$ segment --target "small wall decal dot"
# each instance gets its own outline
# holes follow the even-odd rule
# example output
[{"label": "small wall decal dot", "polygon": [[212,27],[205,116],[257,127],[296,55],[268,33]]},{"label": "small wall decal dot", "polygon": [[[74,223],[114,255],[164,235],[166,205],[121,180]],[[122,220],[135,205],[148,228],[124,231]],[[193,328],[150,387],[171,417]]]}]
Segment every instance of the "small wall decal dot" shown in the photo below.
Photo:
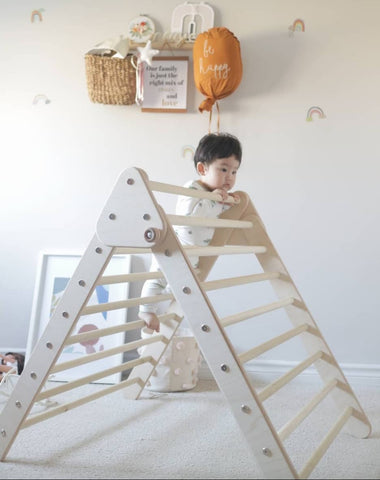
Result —
[{"label": "small wall decal dot", "polygon": [[31,22],[34,23],[35,19],[38,18],[41,23],[43,19],[42,14],[45,10],[42,8],[41,8],[37,10],[33,10],[31,14]]},{"label": "small wall decal dot", "polygon": [[323,119],[327,117],[321,108],[316,106],[313,106],[309,108],[308,113],[307,111],[306,121],[310,122],[313,121],[313,117],[317,117],[321,119]]}]

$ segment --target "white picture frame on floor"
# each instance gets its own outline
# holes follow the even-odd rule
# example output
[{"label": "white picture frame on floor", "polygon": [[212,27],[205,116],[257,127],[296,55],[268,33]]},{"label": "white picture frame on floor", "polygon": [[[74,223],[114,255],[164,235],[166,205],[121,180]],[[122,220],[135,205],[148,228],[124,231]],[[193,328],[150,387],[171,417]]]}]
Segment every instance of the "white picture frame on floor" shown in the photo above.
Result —
[{"label": "white picture frame on floor", "polygon": [[[50,318],[66,287],[81,259],[82,254],[40,252],[38,266],[26,352],[26,363],[48,323]],[[124,343],[124,332],[116,334],[105,336],[86,342],[78,343],[64,347],[57,362],[60,363],[79,358],[100,351],[107,350]],[[119,325],[127,321],[127,309],[119,309],[84,316],[80,317],[71,335],[87,331]],[[60,372],[54,373],[49,379],[56,381],[71,381],[102,370],[119,365],[122,361],[122,354],[116,354]],[[129,295],[129,283],[125,282],[108,285],[98,285],[86,305],[91,305],[127,299]],[[114,275],[131,273],[131,255],[113,255],[103,275]],[[118,383],[122,377],[120,372],[98,380],[93,383]]]}]

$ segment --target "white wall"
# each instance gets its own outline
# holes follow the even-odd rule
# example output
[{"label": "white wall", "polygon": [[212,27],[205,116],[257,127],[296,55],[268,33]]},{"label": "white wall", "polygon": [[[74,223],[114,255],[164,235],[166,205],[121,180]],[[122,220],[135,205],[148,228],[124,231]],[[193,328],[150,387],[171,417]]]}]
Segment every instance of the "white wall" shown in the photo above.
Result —
[{"label": "white wall", "polygon": [[[237,187],[248,192],[262,216],[273,241],[337,359],[344,363],[379,366],[378,349],[380,296],[378,292],[380,190],[377,185],[379,176],[379,137],[380,63],[378,59],[380,2],[367,0],[221,0],[209,3],[215,8],[215,26],[227,26],[240,39],[244,71],[242,83],[236,92],[221,101],[221,129],[236,134],[243,142],[244,156]],[[141,113],[137,106],[110,106],[90,103],[87,95],[83,54],[101,40],[126,32],[129,20],[142,13],[150,15],[159,31],[169,30],[172,10],[181,1],[75,0],[50,0],[45,2],[42,22],[31,22],[30,15],[35,6],[26,0],[3,0],[0,20],[1,68],[0,85],[1,231],[0,346],[25,348],[39,251],[84,250],[94,231],[98,215],[120,172],[130,166],[138,166],[146,170],[152,180],[181,184],[193,176],[193,166],[182,155],[183,146],[195,145],[208,128],[208,115],[198,113],[197,107],[203,97],[190,81],[188,114]],[[306,122],[307,110],[314,105],[321,107],[327,118]],[[290,36],[288,28],[296,18],[304,19],[306,30]],[[32,105],[36,94],[46,94],[51,103]],[[222,297],[221,312],[229,312],[230,304]],[[285,352],[292,361],[298,355],[290,350]],[[244,271],[245,262],[243,258],[237,267]]]}]

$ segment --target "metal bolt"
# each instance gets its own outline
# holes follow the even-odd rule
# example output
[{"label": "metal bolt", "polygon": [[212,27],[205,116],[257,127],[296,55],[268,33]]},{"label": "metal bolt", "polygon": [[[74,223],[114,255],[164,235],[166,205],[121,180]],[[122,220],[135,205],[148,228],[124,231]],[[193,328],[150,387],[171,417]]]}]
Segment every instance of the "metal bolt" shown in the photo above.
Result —
[{"label": "metal bolt", "polygon": [[1,431],[0,432],[2,437],[5,437],[6,435],[6,430],[5,429],[1,429]]},{"label": "metal bolt", "polygon": [[37,378],[37,374],[35,372],[31,372],[30,376],[31,376],[32,379],[36,379]]},{"label": "metal bolt", "polygon": [[128,178],[127,180],[127,184],[129,185],[133,185],[135,182],[133,178]]},{"label": "metal bolt", "polygon": [[98,247],[95,249],[96,253],[101,254],[102,252],[102,248]]},{"label": "metal bolt", "polygon": [[116,219],[116,215],[114,213],[110,213],[109,215],[109,219],[111,220],[115,220]]},{"label": "metal bolt", "polygon": [[51,342],[47,342],[46,345],[47,348],[52,349],[53,348],[53,344]]},{"label": "metal bolt", "polygon": [[209,332],[210,331],[210,327],[208,325],[204,324],[201,326],[201,330],[205,332]]},{"label": "metal bolt", "polygon": [[151,219],[151,216],[150,215],[146,213],[146,214],[143,215],[143,219],[147,221]]},{"label": "metal bolt", "polygon": [[241,407],[242,412],[246,413],[247,414],[251,413],[251,409],[248,405],[244,405],[244,403]]},{"label": "metal bolt", "polygon": [[69,318],[69,313],[67,312],[63,312],[62,315],[64,318]]},{"label": "metal bolt", "polygon": [[182,288],[183,293],[188,294],[192,293],[191,292],[191,289],[188,287],[186,286]]},{"label": "metal bolt", "polygon": [[223,372],[229,372],[230,369],[229,369],[228,365],[224,364],[222,364],[221,367],[220,367]]},{"label": "metal bolt", "polygon": [[86,284],[84,280],[81,280],[78,282],[81,287],[84,287]]},{"label": "metal bolt", "polygon": [[17,408],[21,408],[22,406],[21,402],[18,400],[15,402],[15,404]]},{"label": "metal bolt", "polygon": [[272,452],[271,451],[268,447],[264,447],[263,449],[262,447],[262,453],[266,456],[270,457],[272,456]]},{"label": "metal bolt", "polygon": [[171,255],[171,253],[167,248],[164,253],[166,255],[164,256],[170,257]]},{"label": "metal bolt", "polygon": [[152,228],[147,230],[146,230],[144,234],[144,237],[147,242],[154,242],[156,237],[156,233],[154,229]]}]

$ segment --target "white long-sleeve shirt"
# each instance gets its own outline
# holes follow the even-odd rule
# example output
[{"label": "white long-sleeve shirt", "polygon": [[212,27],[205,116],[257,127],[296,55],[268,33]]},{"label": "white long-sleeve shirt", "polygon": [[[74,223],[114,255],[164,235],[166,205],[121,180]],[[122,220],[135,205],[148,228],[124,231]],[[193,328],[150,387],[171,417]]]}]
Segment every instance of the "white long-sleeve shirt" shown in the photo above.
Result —
[{"label": "white long-sleeve shirt", "polygon": [[[230,205],[212,200],[186,196],[178,196],[176,207],[176,215],[191,216],[209,218],[216,218],[226,210],[230,208]],[[211,242],[215,228],[209,227],[179,226],[175,225],[174,229],[182,245],[187,246],[207,246]],[[159,279],[147,280],[142,288],[141,297],[157,295],[170,292],[170,287],[168,286],[165,277]],[[190,180],[183,186],[192,189],[207,191],[197,180]],[[158,308],[157,304],[140,305],[140,311],[156,313]],[[199,257],[195,256],[188,256],[193,268],[197,268],[199,263]],[[158,264],[153,256],[150,272],[159,270]]]}]

